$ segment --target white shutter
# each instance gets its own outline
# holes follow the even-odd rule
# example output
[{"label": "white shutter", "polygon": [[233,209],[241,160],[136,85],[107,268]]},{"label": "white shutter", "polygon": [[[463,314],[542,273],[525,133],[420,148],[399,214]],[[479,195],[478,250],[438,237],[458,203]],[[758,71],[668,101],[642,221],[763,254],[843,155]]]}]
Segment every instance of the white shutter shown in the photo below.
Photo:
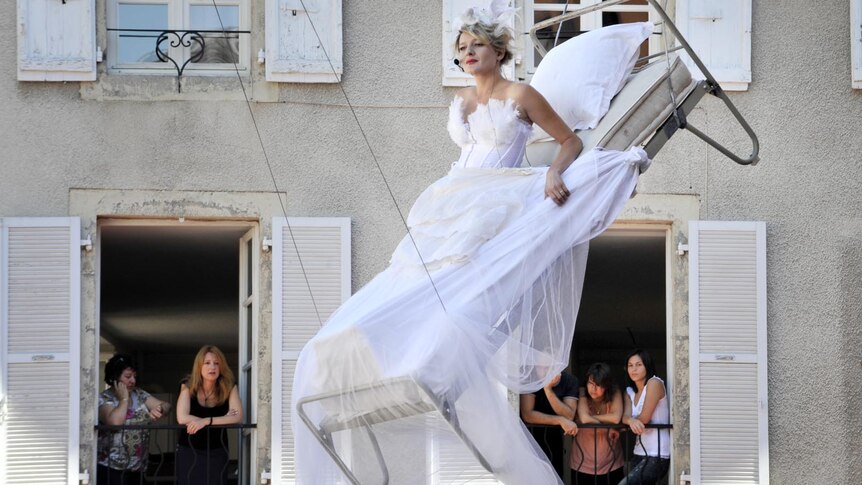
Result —
[{"label": "white shutter", "polygon": [[92,81],[96,79],[95,0],[41,0],[18,0],[18,81]]},{"label": "white shutter", "polygon": [[[467,8],[490,3],[490,0],[484,4],[475,0],[443,0],[442,11],[442,69],[443,75],[442,86],[474,86],[475,82],[472,76],[463,72],[454,62],[455,57],[454,44],[457,32],[453,28],[458,24],[460,16]],[[504,76],[508,79],[514,79],[514,59],[503,70]]]},{"label": "white shutter", "polygon": [[342,53],[343,49],[342,18],[342,0],[266,0],[265,24],[266,36],[266,80],[276,82],[335,83],[340,82],[343,70]]},{"label": "white shutter", "polygon": [[475,485],[501,485],[490,472],[484,469],[474,455],[461,440],[449,435],[444,439],[438,439],[439,429],[443,429],[448,434],[453,434],[438,423],[429,434],[429,449],[432,454],[432,462],[428,485],[466,484]]},{"label": "white shutter", "polygon": [[761,222],[717,222],[693,221],[690,225],[690,273],[689,282],[691,425],[691,457],[693,484],[769,484],[767,418],[768,414],[766,340],[766,247],[765,224]]},{"label": "white shutter", "polygon": [[2,330],[2,394],[5,399],[5,414],[0,431],[0,481],[4,485],[24,484],[74,484],[78,482],[80,331],[80,224],[79,218],[6,218],[0,231],[0,318]]},{"label": "white shutter", "polygon": [[850,4],[851,14],[851,47],[852,87],[855,89],[862,89],[862,0],[851,0]]},{"label": "white shutter", "polygon": [[[272,315],[272,454],[271,473],[276,483],[293,483],[295,479],[293,435],[291,424],[291,392],[296,361],[302,348],[334,311],[349,297],[351,292],[350,233],[350,220],[346,218],[290,218],[288,222],[283,218],[273,218]],[[314,305],[309,293],[309,286],[314,300]]]},{"label": "white shutter", "polygon": [[[751,0],[677,0],[677,27],[724,90],[735,91],[746,91],[751,80],[751,42],[752,4]],[[693,72],[700,72],[689,60],[688,65]]]}]

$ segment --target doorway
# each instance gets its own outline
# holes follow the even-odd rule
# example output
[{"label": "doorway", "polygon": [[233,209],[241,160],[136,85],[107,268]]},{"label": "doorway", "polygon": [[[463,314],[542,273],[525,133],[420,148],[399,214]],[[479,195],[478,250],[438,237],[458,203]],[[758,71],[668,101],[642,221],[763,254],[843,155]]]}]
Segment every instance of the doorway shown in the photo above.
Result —
[{"label": "doorway", "polygon": [[[103,376],[105,362],[116,352],[129,354],[136,360],[139,387],[172,405],[171,414],[153,424],[176,425],[175,407],[181,380],[189,374],[197,351],[205,344],[216,345],[225,353],[228,365],[234,374],[242,400],[245,423],[254,423],[255,370],[254,362],[258,307],[257,303],[258,225],[256,221],[191,221],[180,219],[99,219],[97,287],[99,315],[98,320],[100,383],[104,383]],[[173,453],[176,443],[175,430],[166,431],[158,430],[151,433],[149,450],[150,464],[147,472],[159,480],[173,472]],[[240,483],[250,483],[254,449],[252,434],[244,431],[230,433],[231,478]]]},{"label": "doorway", "polygon": [[667,345],[668,313],[667,274],[667,227],[630,227],[618,224],[591,241],[580,308],[578,314],[570,364],[572,372],[581,380],[588,366],[594,362],[604,362],[610,365],[619,384],[624,388],[625,374],[623,370],[625,357],[635,348],[646,350],[652,356],[658,374],[666,383],[670,381]]}]

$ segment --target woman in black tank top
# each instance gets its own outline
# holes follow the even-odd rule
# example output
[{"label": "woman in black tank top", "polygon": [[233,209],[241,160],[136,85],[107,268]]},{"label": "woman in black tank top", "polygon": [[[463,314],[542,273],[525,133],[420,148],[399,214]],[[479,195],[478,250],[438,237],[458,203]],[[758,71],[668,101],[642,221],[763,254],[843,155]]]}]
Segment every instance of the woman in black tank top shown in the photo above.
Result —
[{"label": "woman in black tank top", "polygon": [[210,427],[220,425],[235,424],[242,421],[242,407],[232,373],[228,366],[223,353],[216,346],[203,346],[196,356],[191,375],[182,383],[177,405],[177,421],[186,427],[180,430],[177,446],[176,462],[177,484],[199,485],[226,484],[229,457],[228,434],[226,429]]}]

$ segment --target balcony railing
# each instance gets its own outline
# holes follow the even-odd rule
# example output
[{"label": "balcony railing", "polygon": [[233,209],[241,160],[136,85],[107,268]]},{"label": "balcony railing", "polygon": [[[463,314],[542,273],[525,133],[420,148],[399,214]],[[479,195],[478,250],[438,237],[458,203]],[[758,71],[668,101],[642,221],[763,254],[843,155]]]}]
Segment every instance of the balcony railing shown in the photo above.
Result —
[{"label": "balcony railing", "polygon": [[[595,477],[588,480],[579,480],[573,475],[571,465],[571,457],[573,446],[580,448],[581,444],[571,436],[563,436],[561,428],[555,425],[542,425],[526,424],[527,428],[531,431],[539,444],[549,455],[551,462],[556,466],[562,459],[561,477],[565,485],[605,485],[609,483],[607,478],[599,478],[598,469],[581,471]],[[632,456],[637,446],[643,455],[650,456],[639,442],[628,426],[621,424],[578,424],[578,432],[591,429],[598,430],[617,430],[622,444],[622,450],[624,461],[623,467],[624,475],[627,476],[632,466]],[[673,429],[673,424],[646,424],[645,427],[649,429]],[[594,433],[592,456],[596,456],[598,452],[598,433]],[[658,432],[658,449],[661,450],[662,444],[662,433]],[[555,449],[553,444],[562,441],[562,449]],[[581,449],[579,455],[583,457],[588,450]],[[616,485],[615,482],[608,485]]]},{"label": "balcony railing", "polygon": [[[96,425],[97,442],[107,433],[120,433],[122,442],[144,440],[147,451],[147,464],[141,473],[121,470],[131,457],[127,456],[125,447],[119,448],[113,458],[109,458],[109,468],[116,468],[111,477],[97,481],[95,485],[114,485],[175,484],[179,482],[177,463],[177,450],[180,431],[186,426],[177,424],[150,424],[146,425]],[[252,434],[257,424],[209,425],[197,433],[205,433],[208,444],[210,435],[227,429],[227,433],[220,433],[219,444],[222,448],[228,450],[228,458],[214,473],[225,476],[229,484],[243,485],[253,483],[251,479],[250,447],[253,443]],[[189,473],[190,474],[198,467],[209,471],[211,455],[208,450],[199,451],[194,456]],[[219,483],[214,478],[211,483]]]}]

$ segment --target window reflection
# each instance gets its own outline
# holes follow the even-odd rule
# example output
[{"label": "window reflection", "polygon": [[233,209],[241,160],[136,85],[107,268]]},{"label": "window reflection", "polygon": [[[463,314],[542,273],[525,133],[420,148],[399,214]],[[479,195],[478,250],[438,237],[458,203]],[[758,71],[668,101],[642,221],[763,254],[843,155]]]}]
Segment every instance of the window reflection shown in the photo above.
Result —
[{"label": "window reflection", "polygon": [[[161,31],[168,28],[168,4],[118,4],[118,21],[119,29],[148,29]],[[137,32],[125,30],[119,30],[118,37],[117,59],[120,64],[127,64],[151,62],[159,62],[155,52],[156,39],[160,36],[158,32]]]},{"label": "window reflection", "polygon": [[[219,5],[217,9],[212,5],[191,5],[190,10],[190,30],[239,31],[239,6],[231,6]],[[206,46],[200,59],[196,59],[200,52],[201,47],[196,42],[191,45],[191,56],[195,63],[239,63],[239,34],[225,34],[218,32],[216,33],[206,33],[202,34],[205,40]]]}]

